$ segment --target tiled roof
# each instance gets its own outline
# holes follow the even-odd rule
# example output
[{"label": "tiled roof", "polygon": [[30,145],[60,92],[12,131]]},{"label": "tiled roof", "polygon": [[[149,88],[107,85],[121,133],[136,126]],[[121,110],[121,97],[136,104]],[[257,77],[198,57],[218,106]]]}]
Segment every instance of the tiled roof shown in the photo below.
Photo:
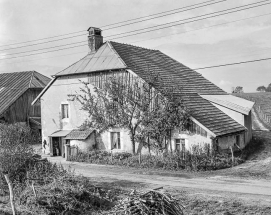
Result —
[{"label": "tiled roof", "polygon": [[27,89],[32,88],[43,88],[48,84],[50,80],[49,78],[38,73],[34,71],[29,71],[25,72],[5,73],[0,74],[0,114],[4,111],[23,94]]},{"label": "tiled roof", "polygon": [[216,135],[216,136],[220,136],[231,133],[238,132],[246,130],[246,128],[234,120],[216,107],[207,100],[201,97],[200,95],[196,94],[190,94],[186,97],[185,102],[187,107],[191,113],[192,116]]},{"label": "tiled roof", "polygon": [[82,140],[84,140],[88,138],[90,134],[94,131],[93,129],[81,130],[75,129],[71,131],[65,138],[66,139]]},{"label": "tiled roof", "polygon": [[144,79],[148,75],[150,71],[154,71],[154,72],[159,74],[162,79],[169,84],[172,84],[173,79],[182,89],[184,93],[190,93],[213,94],[227,94],[224,91],[198,73],[199,72],[194,71],[175,60],[171,58],[163,53],[157,50],[152,50],[135,46],[113,42],[110,43],[127,66],[129,68],[134,72]]}]

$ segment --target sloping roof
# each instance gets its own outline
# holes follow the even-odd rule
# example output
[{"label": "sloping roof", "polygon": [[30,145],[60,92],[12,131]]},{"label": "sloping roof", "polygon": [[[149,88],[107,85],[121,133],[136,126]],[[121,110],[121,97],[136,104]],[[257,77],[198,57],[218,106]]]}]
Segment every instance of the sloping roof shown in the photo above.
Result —
[{"label": "sloping roof", "polygon": [[63,70],[56,74],[55,76],[59,76],[66,75],[82,73],[87,73],[95,71],[100,71],[116,69],[127,68],[127,67],[124,63],[110,46],[110,43],[106,43],[94,53],[90,53],[80,60]]},{"label": "sloping roof", "polygon": [[50,80],[51,79],[38,73],[34,71],[26,71],[26,72],[4,73],[0,74],[0,106],[0,114],[5,111],[8,107],[20,97],[27,89],[32,88],[44,88],[49,82]]},{"label": "sloping roof", "polygon": [[84,140],[88,138],[90,134],[94,131],[93,129],[81,130],[83,131],[76,129],[72,130],[65,138],[66,139],[83,140]]},{"label": "sloping roof", "polygon": [[152,50],[135,46],[113,42],[110,43],[117,53],[129,68],[138,75],[143,78],[147,78],[150,71],[153,71],[159,74],[160,77],[164,80],[166,84],[172,84],[172,80],[179,84],[179,87],[181,87],[184,93],[190,93],[213,94],[228,94],[197,72],[192,70],[179,62],[173,59],[161,52],[157,50]]},{"label": "sloping roof", "polygon": [[50,135],[48,136],[52,137],[65,137],[72,131],[70,130],[59,130],[54,132]]},{"label": "sloping roof", "polygon": [[211,131],[217,136],[220,136],[225,135],[231,133],[238,132],[246,130],[246,128],[234,120],[216,107],[207,100],[201,97],[200,95],[196,94],[190,94],[184,99],[187,107],[191,113],[192,116]]},{"label": "sloping roof", "polygon": [[200,73],[196,72],[161,52],[157,50],[152,50],[131,45],[114,42],[110,41],[103,44],[97,52],[89,54],[78,62],[56,74],[56,77],[66,75],[91,72],[124,68],[130,69],[140,77],[146,80],[151,72],[159,74],[165,85],[177,84],[182,90],[182,95],[185,95],[186,99],[185,101],[187,106],[191,112],[192,116],[217,136],[225,135],[230,133],[243,131],[247,129],[238,123],[207,100],[198,95],[228,95],[227,93],[211,82],[203,77]]},{"label": "sloping roof", "polygon": [[246,115],[248,115],[254,104],[255,103],[248,100],[237,97],[230,95],[202,95],[200,96],[209,101],[214,103],[225,107],[236,111]]}]

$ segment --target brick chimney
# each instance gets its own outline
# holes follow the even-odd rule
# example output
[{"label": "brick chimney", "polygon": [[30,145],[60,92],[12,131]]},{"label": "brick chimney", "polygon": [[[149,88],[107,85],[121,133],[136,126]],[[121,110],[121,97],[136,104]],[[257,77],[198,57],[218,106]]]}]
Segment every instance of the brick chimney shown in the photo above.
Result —
[{"label": "brick chimney", "polygon": [[102,32],[102,30],[98,28],[92,27],[91,26],[88,30],[89,33],[88,38],[89,53],[95,52],[100,48],[103,43],[103,38],[101,34]]}]

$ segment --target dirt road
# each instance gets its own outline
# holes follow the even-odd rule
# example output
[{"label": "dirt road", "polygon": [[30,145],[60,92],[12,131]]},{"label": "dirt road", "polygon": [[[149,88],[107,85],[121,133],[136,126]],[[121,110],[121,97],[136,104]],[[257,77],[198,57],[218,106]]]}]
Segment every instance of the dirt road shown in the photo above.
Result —
[{"label": "dirt road", "polygon": [[126,184],[140,184],[148,188],[153,188],[162,186],[168,190],[174,190],[191,189],[197,192],[207,193],[211,195],[220,195],[225,193],[236,196],[240,198],[250,199],[256,201],[260,200],[265,204],[271,204],[271,181],[263,180],[247,180],[224,176],[196,177],[188,173],[174,173],[153,172],[135,169],[112,166],[89,164],[74,162],[66,162],[63,158],[49,157],[48,159],[53,162],[62,163],[67,169],[69,165],[73,170],[74,168],[76,174],[80,174],[87,177],[93,178],[97,181],[114,182],[119,183],[120,186],[126,186]]}]

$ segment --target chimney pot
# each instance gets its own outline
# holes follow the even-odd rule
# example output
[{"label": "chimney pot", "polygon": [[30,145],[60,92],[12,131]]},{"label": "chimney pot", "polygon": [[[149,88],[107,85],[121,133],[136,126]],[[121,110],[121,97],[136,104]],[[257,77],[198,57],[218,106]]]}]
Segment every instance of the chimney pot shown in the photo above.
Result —
[{"label": "chimney pot", "polygon": [[88,38],[89,53],[95,52],[101,47],[103,43],[102,30],[98,28],[94,27],[90,27],[88,30],[89,33]]}]

